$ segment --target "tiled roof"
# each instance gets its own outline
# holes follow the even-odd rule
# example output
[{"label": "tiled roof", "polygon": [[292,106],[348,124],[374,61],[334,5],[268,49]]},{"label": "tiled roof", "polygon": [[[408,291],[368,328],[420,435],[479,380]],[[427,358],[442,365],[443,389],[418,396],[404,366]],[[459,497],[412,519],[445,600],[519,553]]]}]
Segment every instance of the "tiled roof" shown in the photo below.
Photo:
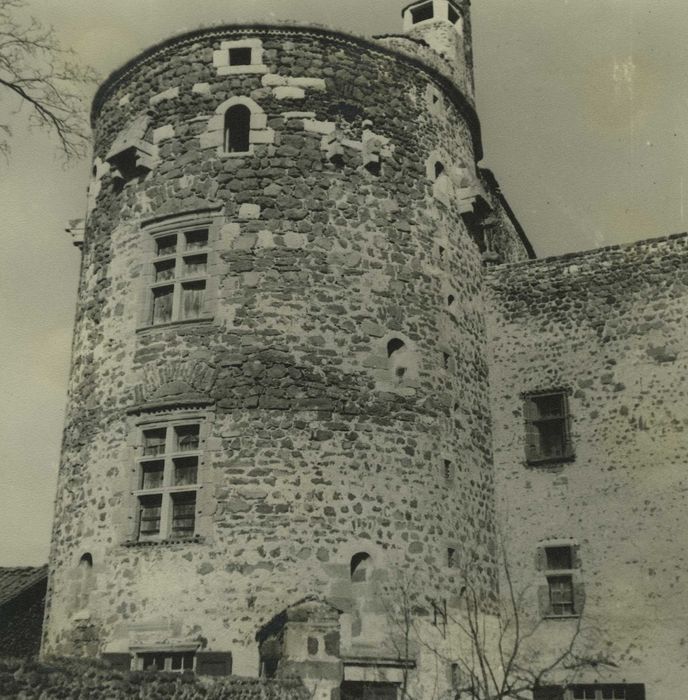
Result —
[{"label": "tiled roof", "polygon": [[0,606],[46,578],[48,574],[48,568],[46,564],[40,567],[0,567]]}]

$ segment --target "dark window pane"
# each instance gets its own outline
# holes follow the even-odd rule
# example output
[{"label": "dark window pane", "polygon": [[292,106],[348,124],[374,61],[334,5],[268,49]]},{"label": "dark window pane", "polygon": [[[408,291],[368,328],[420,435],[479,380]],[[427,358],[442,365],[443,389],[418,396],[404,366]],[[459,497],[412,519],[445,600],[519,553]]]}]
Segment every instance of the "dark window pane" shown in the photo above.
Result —
[{"label": "dark window pane", "polygon": [[250,131],[250,123],[251,113],[248,107],[241,105],[235,105],[226,112],[224,129],[225,133],[224,146],[226,152],[248,152],[250,143],[249,139]]},{"label": "dark window pane", "polygon": [[142,463],[141,468],[142,473],[141,480],[141,484],[140,488],[145,489],[161,488],[163,484],[164,466],[164,461],[153,461],[155,462]]},{"label": "dark window pane", "polygon": [[199,446],[200,425],[196,424],[195,425],[175,426],[175,434],[176,450],[180,451],[197,450]]},{"label": "dark window pane", "polygon": [[155,263],[155,281],[158,282],[173,279],[175,275],[175,259],[161,261]]},{"label": "dark window pane", "polygon": [[454,24],[459,20],[460,16],[459,12],[458,12],[454,6],[450,4],[449,7],[448,18],[450,22]]},{"label": "dark window pane", "polygon": [[196,255],[192,256],[186,256],[184,259],[184,274],[187,276],[205,274],[207,269],[207,255]]},{"label": "dark window pane", "polygon": [[540,453],[542,457],[562,457],[566,455],[566,447],[567,443],[566,436],[566,424],[564,419],[548,420],[544,422],[537,422],[535,426],[538,432]]},{"label": "dark window pane", "polygon": [[412,18],[414,24],[427,20],[432,19],[434,15],[433,6],[432,1],[411,10]]},{"label": "dark window pane", "polygon": [[186,240],[185,249],[188,251],[206,247],[208,243],[208,229],[199,229],[201,230],[190,231],[185,233],[185,242]]},{"label": "dark window pane", "polygon": [[177,235],[171,235],[162,237],[156,239],[156,252],[157,256],[170,255],[176,252]]},{"label": "dark window pane", "polygon": [[565,414],[565,398],[563,394],[551,394],[549,395],[536,396],[532,398],[537,408],[538,418],[542,419],[546,418],[563,417]]},{"label": "dark window pane", "polygon": [[203,315],[205,298],[205,281],[197,282],[187,283],[182,286],[182,319],[188,319],[197,318]]},{"label": "dark window pane", "polygon": [[190,493],[176,494],[172,495],[172,533],[176,535],[188,535],[193,534],[195,525],[196,496],[195,492]]},{"label": "dark window pane", "polygon": [[187,457],[185,458],[178,458],[174,459],[174,485],[176,486],[196,484],[197,480],[198,461],[198,457]]},{"label": "dark window pane", "polygon": [[153,302],[152,323],[157,324],[169,322],[172,318],[173,300],[174,287],[170,286],[158,288],[153,289]]},{"label": "dark window pane", "polygon": [[572,554],[570,546],[562,546],[558,547],[545,547],[546,554],[547,566],[548,569],[572,569]]},{"label": "dark window pane", "polygon": [[230,66],[247,65],[251,65],[252,50],[249,46],[248,48],[235,48],[229,50],[229,62]]},{"label": "dark window pane", "polygon": [[143,660],[143,670],[164,670],[165,666],[165,655],[160,653],[145,653],[139,655]]},{"label": "dark window pane", "polygon": [[165,428],[158,428],[160,429],[145,430],[143,434],[143,452],[144,456],[154,456],[162,454],[165,452],[165,438],[166,432]]},{"label": "dark window pane", "polygon": [[160,531],[160,524],[162,496],[152,496],[140,497],[139,520],[139,535],[142,537],[157,535]]}]

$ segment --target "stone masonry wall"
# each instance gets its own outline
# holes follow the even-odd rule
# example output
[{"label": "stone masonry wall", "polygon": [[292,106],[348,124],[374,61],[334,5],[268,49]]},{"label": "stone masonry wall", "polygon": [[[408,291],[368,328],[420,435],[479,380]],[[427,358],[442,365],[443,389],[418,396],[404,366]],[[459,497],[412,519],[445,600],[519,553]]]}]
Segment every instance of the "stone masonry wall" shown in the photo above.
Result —
[{"label": "stone masonry wall", "polygon": [[[649,698],[683,698],[688,677],[684,649],[686,641],[686,613],[681,604],[688,593],[688,562],[684,545],[686,436],[688,413],[686,406],[687,343],[688,239],[686,234],[585,253],[493,268],[488,271],[490,366],[499,521],[517,590],[527,589],[531,613],[537,615],[537,590],[546,583],[544,573],[536,568],[536,548],[549,542],[570,541],[580,546],[580,579],[585,590],[584,626],[595,633],[587,653],[598,651],[616,661],[619,668],[598,669],[586,682],[645,682]],[[574,460],[566,463],[535,466],[526,464],[522,393],[555,388],[569,390]],[[570,637],[575,629],[575,620],[545,620],[536,641],[547,649]]]},{"label": "stone masonry wall", "polygon": [[[203,32],[160,47],[115,76],[96,98],[95,159],[75,333],[69,402],[56,509],[44,652],[91,655],[153,640],[197,640],[204,650],[232,651],[236,673],[254,676],[258,670],[256,630],[287,605],[313,593],[331,598],[349,623],[342,636],[350,653],[372,638],[378,652],[389,640],[377,639],[350,581],[350,558],[362,550],[371,555],[375,580],[393,579],[399,569],[410,572],[426,598],[451,600],[458,594],[458,568],[470,569],[487,602],[495,597],[493,493],[481,257],[453,202],[437,201],[426,162],[433,151],[441,154],[447,169],[475,170],[473,138],[460,111],[435,74],[364,41],[320,31],[227,29]],[[140,419],[176,417],[203,417],[206,431],[193,542],[136,543],[135,496]],[[212,246],[208,277],[207,320],[149,326],[143,312],[150,288],[151,229],[182,216],[210,224]],[[225,156],[217,133],[221,106],[234,97],[251,100],[251,154]],[[247,40],[260,47],[262,62],[243,74],[223,64],[222,42]],[[146,167],[124,181],[112,168],[111,154],[130,143]],[[403,354],[388,358],[388,342],[396,337],[406,343]],[[94,559],[87,575],[78,564],[85,551]],[[448,567],[448,547],[456,550],[455,568]],[[434,89],[444,100],[427,99]]]}]

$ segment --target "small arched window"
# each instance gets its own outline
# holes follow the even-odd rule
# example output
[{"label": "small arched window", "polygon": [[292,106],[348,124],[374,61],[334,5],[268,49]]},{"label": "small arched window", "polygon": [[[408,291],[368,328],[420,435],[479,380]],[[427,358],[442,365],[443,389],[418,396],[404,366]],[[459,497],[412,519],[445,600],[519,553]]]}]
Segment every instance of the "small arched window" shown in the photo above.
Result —
[{"label": "small arched window", "polygon": [[392,338],[387,344],[387,349],[388,357],[391,358],[393,354],[403,349],[405,346],[404,342],[398,338]]},{"label": "small arched window", "polygon": [[436,179],[438,178],[444,173],[445,169],[443,163],[440,161],[436,161],[434,167],[435,180]]},{"label": "small arched window", "polygon": [[80,568],[92,568],[93,562],[92,555],[87,552],[81,556],[79,564]]},{"label": "small arched window", "polygon": [[366,552],[360,552],[351,557],[350,568],[350,574],[352,583],[359,583],[367,581],[369,577],[369,571],[371,567],[371,560],[370,555]]},{"label": "small arched window", "polygon": [[225,152],[234,153],[248,152],[250,144],[250,133],[251,111],[247,106],[239,104],[231,107],[225,112],[224,131],[224,148]]}]

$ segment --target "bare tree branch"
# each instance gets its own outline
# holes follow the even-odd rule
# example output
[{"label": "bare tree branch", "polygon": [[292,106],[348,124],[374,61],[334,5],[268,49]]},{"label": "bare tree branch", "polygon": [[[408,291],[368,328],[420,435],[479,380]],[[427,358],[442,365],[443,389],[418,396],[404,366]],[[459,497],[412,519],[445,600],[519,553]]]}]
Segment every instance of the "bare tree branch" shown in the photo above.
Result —
[{"label": "bare tree branch", "polygon": [[57,138],[60,150],[67,159],[84,156],[89,144],[88,116],[82,91],[99,79],[93,70],[79,65],[74,51],[61,46],[52,27],[46,27],[33,17],[20,17],[26,8],[26,0],[0,0],[0,95],[7,95],[0,102],[13,105],[9,114],[3,114],[0,123],[0,153],[7,156],[10,150],[10,133],[9,118],[28,108],[28,123],[53,133]]}]

